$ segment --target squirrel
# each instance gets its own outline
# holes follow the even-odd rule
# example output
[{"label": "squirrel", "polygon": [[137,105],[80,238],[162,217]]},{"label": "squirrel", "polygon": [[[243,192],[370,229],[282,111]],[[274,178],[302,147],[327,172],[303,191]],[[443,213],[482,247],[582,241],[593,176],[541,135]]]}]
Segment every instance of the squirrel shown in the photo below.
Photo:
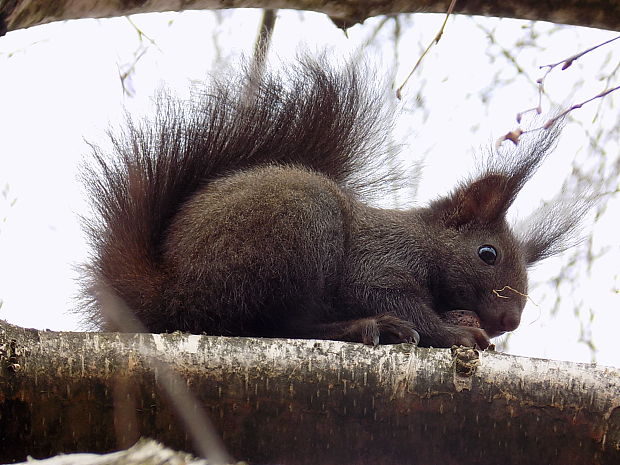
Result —
[{"label": "squirrel", "polygon": [[422,207],[399,210],[370,206],[363,197],[396,177],[385,161],[390,156],[386,141],[391,125],[381,92],[369,83],[369,76],[352,64],[338,69],[305,57],[284,73],[265,71],[260,75],[247,71],[213,80],[199,97],[183,103],[170,96],[160,99],[153,121],[131,121],[122,135],[112,135],[112,154],[94,146],[94,159],[83,174],[96,214],[85,224],[94,253],[85,268],[85,311],[88,319],[104,330],[128,330],[112,316],[119,301],[149,332],[181,331],[212,335],[330,339],[374,345],[407,342],[434,347],[469,346],[488,348],[491,338],[518,328],[527,296],[527,267],[565,249],[580,217],[551,209],[522,232],[514,232],[505,217],[516,196],[555,145],[558,129],[541,131],[530,144],[520,143],[509,157],[493,157],[449,193]]}]

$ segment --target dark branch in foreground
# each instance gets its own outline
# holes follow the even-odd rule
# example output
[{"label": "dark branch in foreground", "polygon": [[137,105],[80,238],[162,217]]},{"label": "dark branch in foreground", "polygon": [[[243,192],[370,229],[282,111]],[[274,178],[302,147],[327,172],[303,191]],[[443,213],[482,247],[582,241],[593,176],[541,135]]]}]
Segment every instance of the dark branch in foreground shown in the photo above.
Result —
[{"label": "dark branch in foreground", "polygon": [[[217,0],[153,0],[146,2],[122,0],[56,0],[52,2],[43,2],[36,0],[7,0],[0,3],[0,36],[9,31],[51,22],[71,19],[115,17],[140,13],[170,11],[249,7],[272,9],[292,9],[322,12],[328,15],[338,24],[353,25],[373,16],[415,12],[445,13],[449,3],[443,0],[339,0],[326,2],[322,0],[228,0],[224,2]],[[491,16],[533,20],[542,20],[562,24],[569,24],[615,30],[620,30],[620,4],[613,0],[602,0],[595,2],[587,2],[580,0],[521,0],[513,2],[506,2],[479,0],[458,0],[454,12],[458,14]]]},{"label": "dark branch in foreground", "polygon": [[175,370],[185,380],[178,389],[190,389],[211,418],[229,452],[237,459],[259,463],[313,464],[358,463],[493,464],[528,463],[563,464],[620,464],[620,370],[592,365],[524,358],[486,351],[415,348],[409,344],[373,347],[360,344],[325,341],[234,338],[173,334],[60,333],[22,329],[0,322],[0,463],[26,459],[27,454],[37,458],[78,451],[103,452],[127,447],[141,436],[152,437],[173,448],[190,452],[192,447],[173,407],[161,393],[159,372],[144,355],[150,353]]}]

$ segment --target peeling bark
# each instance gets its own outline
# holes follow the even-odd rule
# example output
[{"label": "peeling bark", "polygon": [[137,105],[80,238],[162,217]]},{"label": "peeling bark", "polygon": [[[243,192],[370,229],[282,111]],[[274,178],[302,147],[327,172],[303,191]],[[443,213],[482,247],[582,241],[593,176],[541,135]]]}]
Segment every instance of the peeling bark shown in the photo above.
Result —
[{"label": "peeling bark", "polygon": [[[446,0],[233,0],[82,0],[0,0],[0,36],[9,31],[62,20],[88,18],[104,18],[151,12],[252,7],[256,8],[309,10],[327,14],[338,24],[351,26],[373,16],[413,12],[424,12],[445,13],[450,3]],[[546,21],[615,30],[620,30],[620,3],[613,0],[523,0],[511,2],[480,0],[460,0],[456,3],[455,14],[491,16]]]},{"label": "peeling bark", "polygon": [[104,452],[126,447],[140,436],[152,437],[175,449],[190,451],[194,448],[168,399],[161,394],[162,365],[173,367],[210,417],[232,456],[256,464],[371,464],[528,464],[620,464],[620,369],[527,358],[486,351],[415,348],[408,344],[372,347],[359,344],[328,341],[233,338],[179,334],[60,333],[21,329],[0,322],[0,462],[23,460],[28,454],[38,458],[77,451]]},{"label": "peeling bark", "polygon": [[213,462],[202,459],[197,459],[185,453],[171,450],[152,440],[141,440],[135,445],[127,450],[112,453],[103,455],[95,454],[75,454],[61,455],[51,458],[39,461],[31,459],[18,465],[32,465],[36,463],[40,465],[214,465]]}]

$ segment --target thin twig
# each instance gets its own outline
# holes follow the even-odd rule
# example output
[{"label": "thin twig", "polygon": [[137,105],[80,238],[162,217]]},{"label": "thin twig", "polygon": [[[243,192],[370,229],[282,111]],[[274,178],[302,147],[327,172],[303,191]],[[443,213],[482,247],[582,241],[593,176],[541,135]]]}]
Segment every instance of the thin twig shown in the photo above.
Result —
[{"label": "thin twig", "polygon": [[[521,122],[523,115],[531,112],[542,113],[542,96],[544,92],[544,83],[548,75],[556,68],[562,64],[561,71],[569,68],[574,62],[588,53],[593,51],[616,40],[620,39],[620,35],[587,49],[558,62],[540,66],[539,69],[545,69],[544,75],[536,80],[538,88],[538,103],[536,107],[519,112],[516,117],[517,123]],[[595,96],[580,103],[574,105],[550,119],[541,127],[529,130],[523,130],[519,129],[510,132],[498,139],[496,145],[499,146],[504,140],[509,140],[516,145],[519,141],[519,137],[523,134],[543,129],[547,129],[552,126],[560,119],[564,117],[573,110],[581,108],[585,104],[597,99],[599,99],[619,89],[620,86],[606,89]]]},{"label": "thin twig", "polygon": [[540,69],[545,68],[553,69],[563,63],[562,70],[566,69],[572,65],[575,61],[583,56],[588,53],[598,48],[616,40],[620,39],[620,35],[616,37],[608,40],[576,54],[566,59],[560,61],[556,63],[545,65],[540,66]]},{"label": "thin twig", "polygon": [[524,134],[542,130],[546,130],[553,126],[557,121],[563,118],[571,112],[597,99],[600,99],[613,92],[620,89],[620,85],[612,88],[603,90],[598,94],[586,100],[576,104],[574,104],[567,109],[559,113],[545,122],[542,126],[526,130],[518,129],[509,132],[497,140],[496,147],[499,147],[504,141],[508,140],[512,142],[516,145],[518,145],[521,136]]},{"label": "thin twig", "polygon": [[409,74],[405,79],[402,85],[397,89],[396,94],[397,98],[400,99],[402,98],[402,90],[410,78],[419,66],[425,56],[429,51],[434,44],[438,43],[441,38],[446,25],[448,19],[452,13],[456,3],[456,0],[452,0],[450,5],[447,11],[446,16],[442,25],[440,29],[433,40],[429,44],[418,60]]},{"label": "thin twig", "polygon": [[620,85],[613,88],[607,89],[592,97],[582,102],[573,105],[563,112],[554,117],[549,120],[543,125],[543,129],[547,129],[553,125],[557,120],[563,117],[570,112],[576,109],[580,108],[584,105],[596,99],[602,98],[611,93],[619,89],[620,89]]}]

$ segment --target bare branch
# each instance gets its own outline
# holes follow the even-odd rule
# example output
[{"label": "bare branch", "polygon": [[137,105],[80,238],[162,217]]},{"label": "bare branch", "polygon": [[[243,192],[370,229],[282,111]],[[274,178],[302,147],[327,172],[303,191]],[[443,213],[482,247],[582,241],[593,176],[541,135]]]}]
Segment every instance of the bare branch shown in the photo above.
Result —
[{"label": "bare branch", "polygon": [[[578,59],[591,52],[620,38],[620,36],[617,36],[587,49],[555,63],[540,66],[540,69],[546,69],[544,75],[536,80],[538,88],[538,103],[536,107],[519,112],[516,117],[517,123],[521,122],[523,116],[528,113],[534,112],[537,114],[542,114],[542,96],[545,92],[544,88],[544,84],[547,77],[554,69],[561,65],[561,70],[567,69]],[[504,140],[509,140],[515,144],[518,144],[520,136],[523,134],[552,127],[558,120],[563,118],[571,112],[594,100],[602,98],[620,88],[619,86],[613,88],[609,88],[586,100],[573,105],[550,119],[541,127],[528,130],[523,130],[519,129],[510,132],[503,136],[497,141],[496,145],[500,145]]]},{"label": "bare branch", "polygon": [[253,72],[257,74],[263,73],[262,72],[275,26],[275,24],[277,17],[277,10],[265,9],[263,15],[254,49],[254,54],[252,66]]}]

